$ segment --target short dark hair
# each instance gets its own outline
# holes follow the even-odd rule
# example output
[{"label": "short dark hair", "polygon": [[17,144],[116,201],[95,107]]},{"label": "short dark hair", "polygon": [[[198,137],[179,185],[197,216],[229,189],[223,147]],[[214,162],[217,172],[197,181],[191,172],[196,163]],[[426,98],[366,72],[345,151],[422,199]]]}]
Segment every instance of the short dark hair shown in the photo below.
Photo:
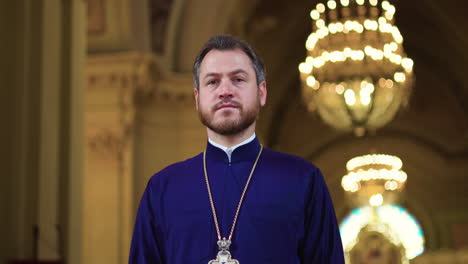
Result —
[{"label": "short dark hair", "polygon": [[223,51],[226,50],[232,50],[239,49],[243,51],[250,59],[256,75],[257,85],[265,80],[265,68],[262,59],[258,56],[253,48],[246,42],[235,37],[228,35],[217,35],[208,40],[200,51],[195,60],[193,67],[193,77],[194,85],[198,90],[199,86],[199,82],[200,66],[204,58],[208,52],[214,49]]}]

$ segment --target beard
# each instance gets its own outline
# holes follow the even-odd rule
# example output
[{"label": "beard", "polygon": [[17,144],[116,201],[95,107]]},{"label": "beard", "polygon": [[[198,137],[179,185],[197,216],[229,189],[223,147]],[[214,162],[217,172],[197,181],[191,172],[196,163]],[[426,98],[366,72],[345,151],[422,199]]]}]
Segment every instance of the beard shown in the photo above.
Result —
[{"label": "beard", "polygon": [[[256,104],[250,108],[244,108],[244,106],[237,102],[231,99],[227,99],[220,102],[213,107],[209,111],[205,111],[198,105],[198,112],[200,121],[207,127],[218,134],[226,136],[230,136],[238,134],[242,132],[253,124],[257,120],[259,113],[260,107],[260,103],[258,95],[257,96]],[[218,108],[223,104],[229,104],[233,105],[237,108],[228,110],[223,113],[219,113],[222,117],[218,117],[219,121],[214,120],[214,113],[217,111],[222,111]],[[237,114],[233,111],[239,111],[238,116],[234,118],[230,116]]]}]

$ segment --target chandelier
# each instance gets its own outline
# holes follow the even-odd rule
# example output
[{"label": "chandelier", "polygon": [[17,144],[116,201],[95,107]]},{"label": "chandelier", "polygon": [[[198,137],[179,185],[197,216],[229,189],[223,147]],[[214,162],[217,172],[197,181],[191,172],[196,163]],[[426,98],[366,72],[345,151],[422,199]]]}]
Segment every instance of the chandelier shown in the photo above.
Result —
[{"label": "chandelier", "polygon": [[399,108],[406,105],[408,101],[413,81],[413,60],[407,57],[402,46],[403,38],[394,22],[395,7],[387,1],[373,0],[343,0],[339,1],[329,0],[326,4],[318,3],[310,13],[313,31],[307,39],[306,44],[308,55],[304,62],[299,65],[300,76],[303,83],[303,97],[310,110],[317,109],[323,120],[330,125],[341,130],[347,130],[354,129],[357,134],[361,134],[368,129],[374,130],[383,126],[393,119]]},{"label": "chandelier", "polygon": [[348,172],[342,179],[342,187],[348,194],[352,196],[352,201],[361,206],[370,205],[376,207],[381,205],[394,203],[397,199],[399,194],[403,188],[407,178],[406,173],[400,169],[402,168],[402,160],[395,156],[380,154],[371,154],[368,155],[356,157],[348,161],[346,165]]}]

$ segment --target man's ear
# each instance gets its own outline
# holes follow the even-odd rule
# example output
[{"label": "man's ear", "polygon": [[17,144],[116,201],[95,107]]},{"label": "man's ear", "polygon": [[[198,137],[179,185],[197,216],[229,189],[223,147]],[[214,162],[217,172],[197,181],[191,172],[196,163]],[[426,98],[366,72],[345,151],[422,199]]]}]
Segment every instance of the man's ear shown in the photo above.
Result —
[{"label": "man's ear", "polygon": [[196,108],[198,111],[198,100],[199,92],[197,88],[194,88],[194,95]]},{"label": "man's ear", "polygon": [[266,81],[262,81],[259,85],[259,95],[260,105],[263,106],[266,104],[267,96],[267,92]]}]

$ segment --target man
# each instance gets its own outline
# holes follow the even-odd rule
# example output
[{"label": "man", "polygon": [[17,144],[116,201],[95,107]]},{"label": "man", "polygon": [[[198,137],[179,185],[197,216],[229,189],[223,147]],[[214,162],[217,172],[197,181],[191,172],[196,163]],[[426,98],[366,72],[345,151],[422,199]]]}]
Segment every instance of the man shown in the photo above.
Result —
[{"label": "man", "polygon": [[263,64],[252,48],[246,43],[230,36],[215,36],[207,42],[194,62],[194,95],[200,119],[207,129],[208,143],[204,152],[190,159],[172,165],[155,174],[150,180],[140,203],[131,247],[129,263],[148,264],[196,264],[200,263],[223,264],[300,264],[344,263],[342,246],[333,206],[320,171],[310,163],[300,158],[263,148],[255,135],[255,127],[260,108],[266,104],[267,91]]}]

